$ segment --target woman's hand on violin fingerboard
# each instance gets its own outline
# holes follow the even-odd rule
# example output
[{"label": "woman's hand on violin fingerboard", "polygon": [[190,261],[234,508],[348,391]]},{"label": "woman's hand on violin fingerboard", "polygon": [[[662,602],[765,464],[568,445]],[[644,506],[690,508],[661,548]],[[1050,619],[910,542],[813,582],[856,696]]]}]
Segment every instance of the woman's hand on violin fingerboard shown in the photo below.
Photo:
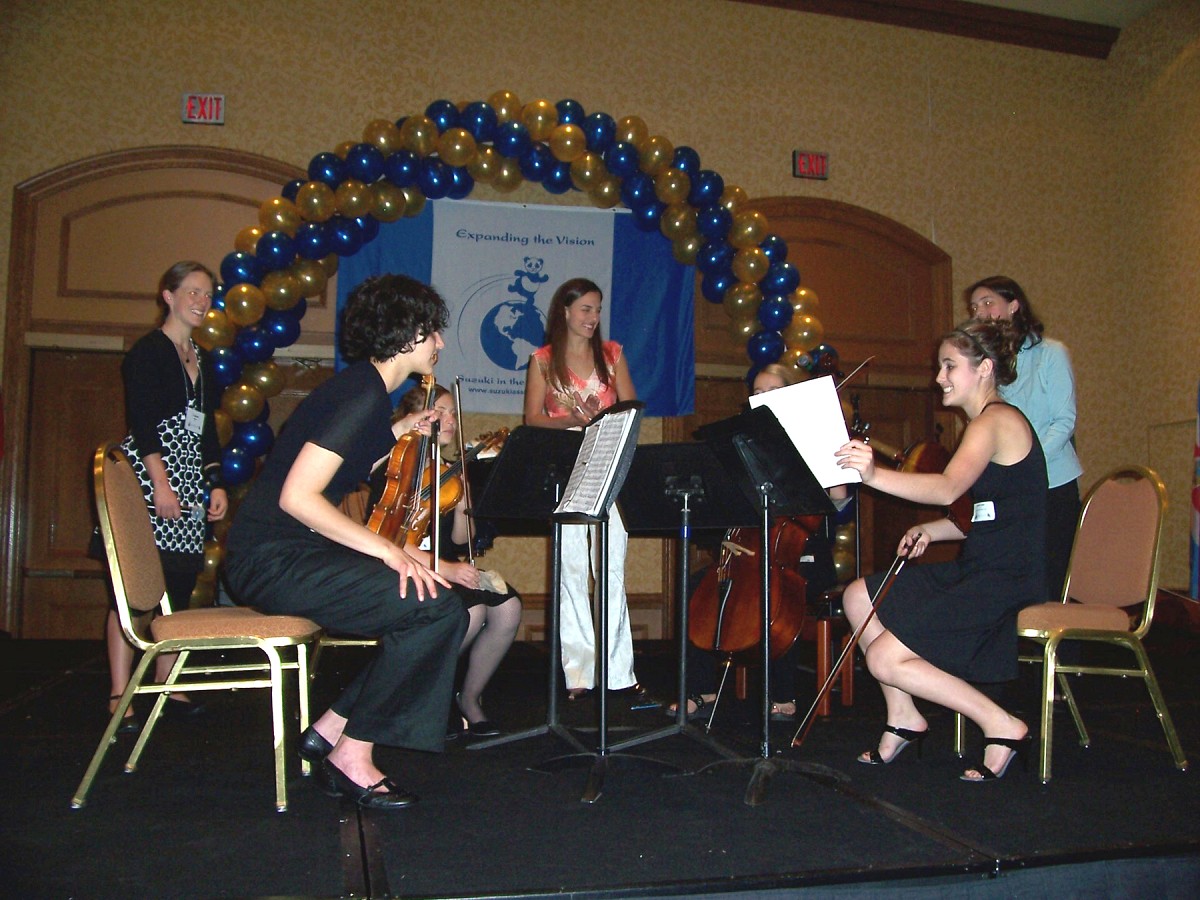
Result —
[{"label": "woman's hand on violin fingerboard", "polygon": [[861,474],[863,484],[870,484],[875,474],[874,453],[872,448],[862,440],[854,439],[845,444],[837,450],[835,454],[839,467],[845,469],[855,469]]},{"label": "woman's hand on violin fingerboard", "polygon": [[440,413],[436,408],[414,412],[395,421],[392,427],[393,433],[397,438],[414,430],[426,435],[431,433],[430,423],[439,417]]},{"label": "woman's hand on violin fingerboard", "polygon": [[392,545],[391,550],[383,559],[384,563],[399,574],[399,594],[402,599],[407,596],[408,582],[410,578],[417,593],[418,602],[423,602],[427,595],[432,596],[437,593],[439,583],[448,588],[452,586],[447,580],[415,559],[399,547]]}]

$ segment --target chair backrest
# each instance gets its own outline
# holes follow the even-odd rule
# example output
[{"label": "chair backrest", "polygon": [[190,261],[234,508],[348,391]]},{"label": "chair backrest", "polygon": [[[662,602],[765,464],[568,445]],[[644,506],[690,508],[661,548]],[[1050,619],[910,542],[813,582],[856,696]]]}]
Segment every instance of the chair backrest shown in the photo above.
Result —
[{"label": "chair backrest", "polygon": [[1100,480],[1089,492],[1083,503],[1064,590],[1064,598],[1083,603],[1127,608],[1142,604],[1141,620],[1136,631],[1143,632],[1149,628],[1157,587],[1161,534],[1166,505],[1165,486],[1155,472],[1144,467],[1130,466],[1113,471]]},{"label": "chair backrest", "polygon": [[110,442],[100,446],[94,454],[93,475],[101,532],[119,616],[127,638],[136,646],[146,646],[133,627],[130,615],[149,611],[160,605],[166,594],[164,577],[145,498],[136,475],[127,457],[117,444]]}]

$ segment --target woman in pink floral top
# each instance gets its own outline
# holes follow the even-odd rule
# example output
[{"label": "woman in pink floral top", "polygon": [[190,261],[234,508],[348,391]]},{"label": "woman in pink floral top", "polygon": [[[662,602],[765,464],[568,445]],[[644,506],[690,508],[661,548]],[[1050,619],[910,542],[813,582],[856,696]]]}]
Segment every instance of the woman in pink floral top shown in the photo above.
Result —
[{"label": "woman in pink floral top", "polygon": [[[581,428],[606,407],[637,397],[620,344],[602,341],[600,323],[602,292],[593,281],[577,277],[562,284],[555,293],[548,313],[547,344],[532,354],[525,389],[524,423],[543,428]],[[595,643],[591,597],[588,590],[590,569],[596,565],[595,525],[564,525],[562,531],[561,603],[560,630],[563,669],[570,700],[585,694],[595,683]],[[609,524],[609,657],[608,688],[621,689],[635,686],[632,643],[624,582],[624,566],[628,537],[615,506]]]}]

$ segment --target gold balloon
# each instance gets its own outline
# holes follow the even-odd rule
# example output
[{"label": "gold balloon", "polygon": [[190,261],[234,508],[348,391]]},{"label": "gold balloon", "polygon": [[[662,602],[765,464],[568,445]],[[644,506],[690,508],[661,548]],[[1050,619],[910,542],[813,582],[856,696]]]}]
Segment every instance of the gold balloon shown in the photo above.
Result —
[{"label": "gold balloon", "polygon": [[286,375],[284,369],[273,360],[266,361],[249,365],[243,370],[242,380],[258,388],[264,397],[268,399],[277,396],[283,389],[286,383]]},{"label": "gold balloon", "polygon": [[805,287],[799,287],[789,297],[792,305],[794,317],[806,315],[815,315],[819,309],[819,299],[816,293]]},{"label": "gold balloon", "polygon": [[224,549],[217,540],[207,540],[204,545],[204,552],[203,569],[199,576],[210,581],[216,579],[224,554]]},{"label": "gold balloon", "polygon": [[467,166],[469,172],[477,183],[489,183],[494,179],[501,157],[499,153],[492,146],[485,146],[478,149],[476,157]]},{"label": "gold balloon", "polygon": [[834,534],[834,545],[840,547],[848,547],[853,548],[855,544],[856,534],[856,528],[854,522],[849,522],[836,528]]},{"label": "gold balloon", "polygon": [[786,366],[790,366],[801,381],[807,380],[810,374],[808,370],[812,362],[811,357],[807,351],[799,347],[787,347],[779,362]]},{"label": "gold balloon", "polygon": [[649,139],[648,129],[645,122],[639,116],[624,116],[617,123],[615,141],[624,142],[634,145],[640,152]]},{"label": "gold balloon", "polygon": [[223,393],[221,400],[221,407],[234,422],[248,422],[256,418],[262,411],[264,398],[260,390],[256,387],[244,381],[240,381],[228,387]]},{"label": "gold balloon", "polygon": [[236,329],[229,320],[224,310],[209,309],[201,325],[194,333],[195,340],[204,349],[210,351],[216,347],[227,347],[233,344]]},{"label": "gold balloon", "polygon": [[336,200],[334,192],[326,183],[318,181],[309,181],[302,185],[297,192],[295,203],[305,221],[316,222],[323,222],[328,220],[336,210]]},{"label": "gold balloon", "polygon": [[853,554],[841,554],[835,553],[833,557],[833,565],[836,579],[839,584],[848,582],[854,579],[857,575],[854,556]]},{"label": "gold balloon", "polygon": [[768,221],[766,216],[757,210],[749,209],[743,209],[733,214],[733,222],[727,237],[729,243],[740,249],[747,248],[757,248],[768,232]]},{"label": "gold balloon", "polygon": [[654,179],[656,197],[661,201],[669,205],[685,202],[690,191],[690,177],[683,171],[672,168],[666,168],[657,174]]},{"label": "gold balloon", "polygon": [[300,258],[290,267],[290,271],[300,284],[302,297],[316,297],[324,291],[327,283],[327,276],[324,268],[319,261],[304,258]]},{"label": "gold balloon", "polygon": [[261,319],[266,308],[266,299],[259,287],[245,283],[240,283],[235,285],[227,291],[225,301],[225,313],[234,324],[240,327],[252,325]]},{"label": "gold balloon", "polygon": [[687,203],[678,203],[667,206],[660,219],[660,231],[664,236],[673,241],[696,234],[696,210]]},{"label": "gold balloon", "polygon": [[762,299],[761,291],[755,283],[737,282],[726,291],[722,300],[722,305],[731,320],[739,320],[757,316],[758,309]]},{"label": "gold balloon", "polygon": [[513,91],[501,90],[492,94],[487,101],[496,113],[498,123],[501,124],[517,118],[520,114],[522,106],[518,97]]},{"label": "gold balloon", "polygon": [[719,205],[726,209],[732,215],[743,205],[749,200],[748,194],[741,187],[734,185],[727,185],[718,201]]},{"label": "gold balloon", "polygon": [[375,146],[385,157],[389,156],[402,146],[399,129],[393,122],[385,119],[374,119],[365,126],[362,137],[362,142]]},{"label": "gold balloon", "polygon": [[346,140],[339,143],[335,146],[333,151],[335,155],[344,160],[346,159],[350,151],[356,146],[358,142],[353,140]]},{"label": "gold balloon", "polygon": [[475,140],[471,133],[463,128],[449,128],[437,139],[437,152],[442,161],[453,167],[458,168],[468,165],[475,157],[478,151]]},{"label": "gold balloon", "polygon": [[423,210],[426,203],[426,198],[422,192],[415,186],[409,186],[402,189],[406,200],[405,211],[404,213],[405,217],[417,217]]},{"label": "gold balloon", "polygon": [[498,163],[495,174],[491,183],[496,190],[503,193],[509,193],[519,187],[523,179],[519,165],[516,160],[500,157]]},{"label": "gold balloon", "polygon": [[319,261],[325,271],[327,278],[331,278],[337,273],[339,265],[339,258],[336,253],[331,253]]},{"label": "gold balloon", "polygon": [[523,106],[520,113],[520,119],[528,131],[530,138],[534,141],[546,141],[558,124],[557,108],[548,101],[543,99],[538,99]]},{"label": "gold balloon", "polygon": [[639,148],[639,169],[653,177],[669,167],[674,155],[674,146],[669,140],[661,136],[652,136],[645,142],[645,146]]},{"label": "gold balloon", "polygon": [[425,115],[414,115],[406,118],[399,129],[402,146],[408,149],[420,157],[429,156],[435,149],[438,135],[437,128],[434,122]]},{"label": "gold balloon", "polygon": [[303,295],[303,286],[290,269],[269,272],[263,279],[260,288],[267,306],[275,310],[282,311],[294,308]]},{"label": "gold balloon", "polygon": [[254,255],[256,251],[257,242],[262,235],[266,233],[260,226],[246,226],[240,230],[235,237],[234,244],[236,250],[247,254]]},{"label": "gold balloon", "polygon": [[215,602],[216,590],[216,580],[198,578],[194,586],[188,602],[189,608],[199,609],[213,606]]},{"label": "gold balloon", "polygon": [[602,158],[599,154],[592,152],[585,152],[570,164],[570,171],[572,183],[580,190],[587,191],[609,174]]},{"label": "gold balloon", "polygon": [[212,531],[214,539],[223,543],[229,530],[235,508],[231,502],[226,514],[224,518],[211,523]]},{"label": "gold balloon", "polygon": [[380,222],[394,222],[403,216],[405,207],[405,199],[401,189],[382,178],[368,187],[371,197],[370,214]]},{"label": "gold balloon", "polygon": [[552,153],[557,160],[570,163],[586,152],[586,137],[583,131],[579,126],[571,124],[557,126],[550,135],[549,146]]},{"label": "gold balloon", "polygon": [[737,250],[732,263],[733,275],[743,282],[758,283],[766,274],[770,264],[765,252],[757,246]]},{"label": "gold balloon", "polygon": [[751,315],[747,317],[731,320],[729,327],[729,332],[732,338],[741,345],[745,345],[746,341],[752,336],[762,329],[756,315]]},{"label": "gold balloon", "polygon": [[215,426],[219,444],[223,447],[229,443],[233,435],[233,421],[223,409],[218,409],[213,412]]},{"label": "gold balloon", "polygon": [[273,197],[262,203],[259,210],[259,222],[265,231],[282,231],[293,237],[302,221],[299,210],[291,201],[281,197]]},{"label": "gold balloon", "polygon": [[810,315],[803,315],[798,317],[794,316],[782,333],[787,347],[797,347],[809,352],[824,340],[824,329],[819,320]]},{"label": "gold balloon", "polygon": [[599,208],[612,208],[620,202],[621,196],[621,187],[620,182],[615,176],[607,175],[589,189],[589,195],[594,205]]},{"label": "gold balloon", "polygon": [[697,234],[684,238],[678,239],[672,242],[673,256],[681,265],[693,265],[704,242]]},{"label": "gold balloon", "polygon": [[346,179],[340,183],[335,193],[336,203],[339,214],[346,218],[353,219],[369,214],[372,198],[367,186],[362,182],[356,179]]}]

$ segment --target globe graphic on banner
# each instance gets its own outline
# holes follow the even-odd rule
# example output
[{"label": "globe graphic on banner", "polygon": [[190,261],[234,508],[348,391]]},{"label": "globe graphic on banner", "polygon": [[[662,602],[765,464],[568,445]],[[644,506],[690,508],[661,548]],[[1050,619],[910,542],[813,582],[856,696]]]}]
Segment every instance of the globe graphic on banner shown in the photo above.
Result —
[{"label": "globe graphic on banner", "polygon": [[510,371],[521,371],[527,367],[530,354],[544,343],[545,335],[545,316],[535,303],[524,301],[506,301],[495,306],[486,313],[480,325],[480,343],[487,357],[497,366]]}]

